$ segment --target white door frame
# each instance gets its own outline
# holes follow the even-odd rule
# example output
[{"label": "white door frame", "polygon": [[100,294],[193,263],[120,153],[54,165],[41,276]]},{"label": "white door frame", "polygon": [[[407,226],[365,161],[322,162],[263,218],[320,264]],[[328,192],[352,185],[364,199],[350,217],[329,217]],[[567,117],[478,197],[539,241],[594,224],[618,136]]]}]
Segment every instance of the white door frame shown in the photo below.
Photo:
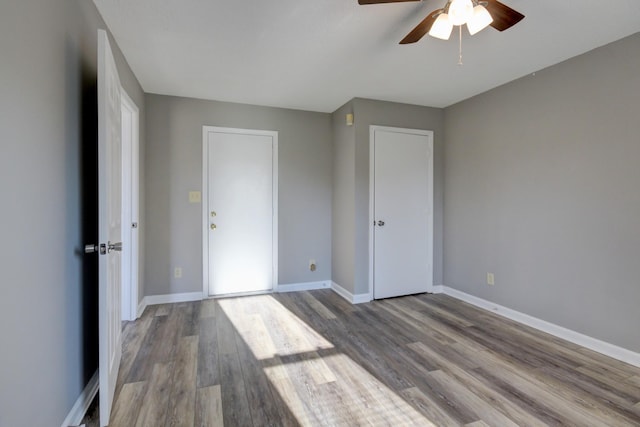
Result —
[{"label": "white door frame", "polygon": [[[405,133],[429,137],[429,147],[431,154],[429,157],[429,177],[430,185],[428,189],[429,193],[430,207],[430,213],[427,224],[428,230],[428,235],[432,237],[428,241],[428,250],[431,268],[431,273],[433,277],[433,216],[434,212],[433,205],[433,168],[434,154],[433,131],[427,130],[390,127],[386,126],[370,125],[370,143],[369,152],[370,156],[369,177],[369,220],[368,224],[369,230],[369,240],[368,245],[369,251],[368,294],[369,300],[374,300],[374,239],[375,227],[372,225],[375,218],[375,132],[378,130],[392,132]],[[434,292],[433,278],[427,292]]]},{"label": "white door frame", "polygon": [[[123,241],[122,262],[122,320],[132,321],[138,318],[139,254],[139,115],[139,108],[122,87],[121,94],[123,121],[122,156],[122,209],[123,213],[122,224],[122,237]],[[130,125],[127,129],[124,125],[125,119]]]},{"label": "white door frame", "polygon": [[202,207],[202,233],[203,273],[203,298],[207,298],[211,296],[209,293],[209,259],[208,236],[209,232],[208,191],[208,178],[209,174],[208,167],[208,134],[212,132],[255,135],[272,137],[273,142],[272,153],[272,205],[273,209],[272,218],[273,241],[272,250],[273,266],[272,291],[276,292],[278,288],[278,131],[273,131],[231,128],[211,126],[203,126],[202,187],[202,195],[201,199]]}]

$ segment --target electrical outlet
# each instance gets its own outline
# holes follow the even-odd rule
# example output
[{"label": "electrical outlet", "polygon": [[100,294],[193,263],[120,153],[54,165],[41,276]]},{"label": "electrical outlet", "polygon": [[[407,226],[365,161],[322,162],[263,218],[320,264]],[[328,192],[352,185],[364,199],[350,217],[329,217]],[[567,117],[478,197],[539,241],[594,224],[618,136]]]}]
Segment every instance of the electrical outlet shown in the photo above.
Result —
[{"label": "electrical outlet", "polygon": [[495,281],[494,274],[492,273],[487,273],[487,284],[492,286],[495,285]]},{"label": "electrical outlet", "polygon": [[182,276],[182,268],[180,267],[176,267],[174,270],[174,277],[177,278],[181,278]]},{"label": "electrical outlet", "polygon": [[309,270],[313,272],[316,271],[317,266],[316,265],[316,261],[314,259],[310,259],[312,260],[309,260]]}]

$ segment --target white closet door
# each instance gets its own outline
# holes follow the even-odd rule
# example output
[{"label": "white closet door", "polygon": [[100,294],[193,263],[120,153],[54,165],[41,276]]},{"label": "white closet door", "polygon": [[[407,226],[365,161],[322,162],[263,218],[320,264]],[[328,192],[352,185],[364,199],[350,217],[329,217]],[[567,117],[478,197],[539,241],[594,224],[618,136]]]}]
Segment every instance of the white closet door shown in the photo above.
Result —
[{"label": "white closet door", "polygon": [[432,166],[432,137],[430,132],[377,127],[372,127],[373,179],[374,190],[373,195],[373,277],[374,299],[384,298],[426,292],[432,288],[432,204]]}]

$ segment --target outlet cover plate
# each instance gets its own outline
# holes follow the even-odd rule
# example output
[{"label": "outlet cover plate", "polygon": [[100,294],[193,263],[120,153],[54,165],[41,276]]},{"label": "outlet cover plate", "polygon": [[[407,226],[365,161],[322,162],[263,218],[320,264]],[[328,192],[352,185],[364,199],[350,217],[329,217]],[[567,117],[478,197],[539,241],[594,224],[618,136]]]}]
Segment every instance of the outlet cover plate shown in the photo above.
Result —
[{"label": "outlet cover plate", "polygon": [[190,191],[189,194],[189,202],[192,203],[200,203],[201,201],[201,192],[199,191]]},{"label": "outlet cover plate", "polygon": [[487,284],[492,286],[495,285],[495,281],[494,274],[492,273],[487,273]]}]

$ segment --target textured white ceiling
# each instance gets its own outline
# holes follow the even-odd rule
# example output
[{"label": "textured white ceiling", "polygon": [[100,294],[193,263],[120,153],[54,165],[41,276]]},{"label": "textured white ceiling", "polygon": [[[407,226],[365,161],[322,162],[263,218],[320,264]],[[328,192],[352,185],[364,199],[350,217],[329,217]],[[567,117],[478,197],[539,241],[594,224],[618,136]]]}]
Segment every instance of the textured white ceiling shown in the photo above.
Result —
[{"label": "textured white ceiling", "polygon": [[438,0],[361,6],[352,0],[94,0],[145,92],[327,112],[332,112],[352,98],[361,97],[437,107],[444,107],[592,49],[640,31],[640,0],[500,0],[527,16],[524,20],[502,33],[489,27],[471,38],[463,27],[463,66],[458,66],[458,39],[456,30],[448,42],[426,36],[414,45],[398,45],[399,41],[432,10],[442,7],[446,1]]}]

